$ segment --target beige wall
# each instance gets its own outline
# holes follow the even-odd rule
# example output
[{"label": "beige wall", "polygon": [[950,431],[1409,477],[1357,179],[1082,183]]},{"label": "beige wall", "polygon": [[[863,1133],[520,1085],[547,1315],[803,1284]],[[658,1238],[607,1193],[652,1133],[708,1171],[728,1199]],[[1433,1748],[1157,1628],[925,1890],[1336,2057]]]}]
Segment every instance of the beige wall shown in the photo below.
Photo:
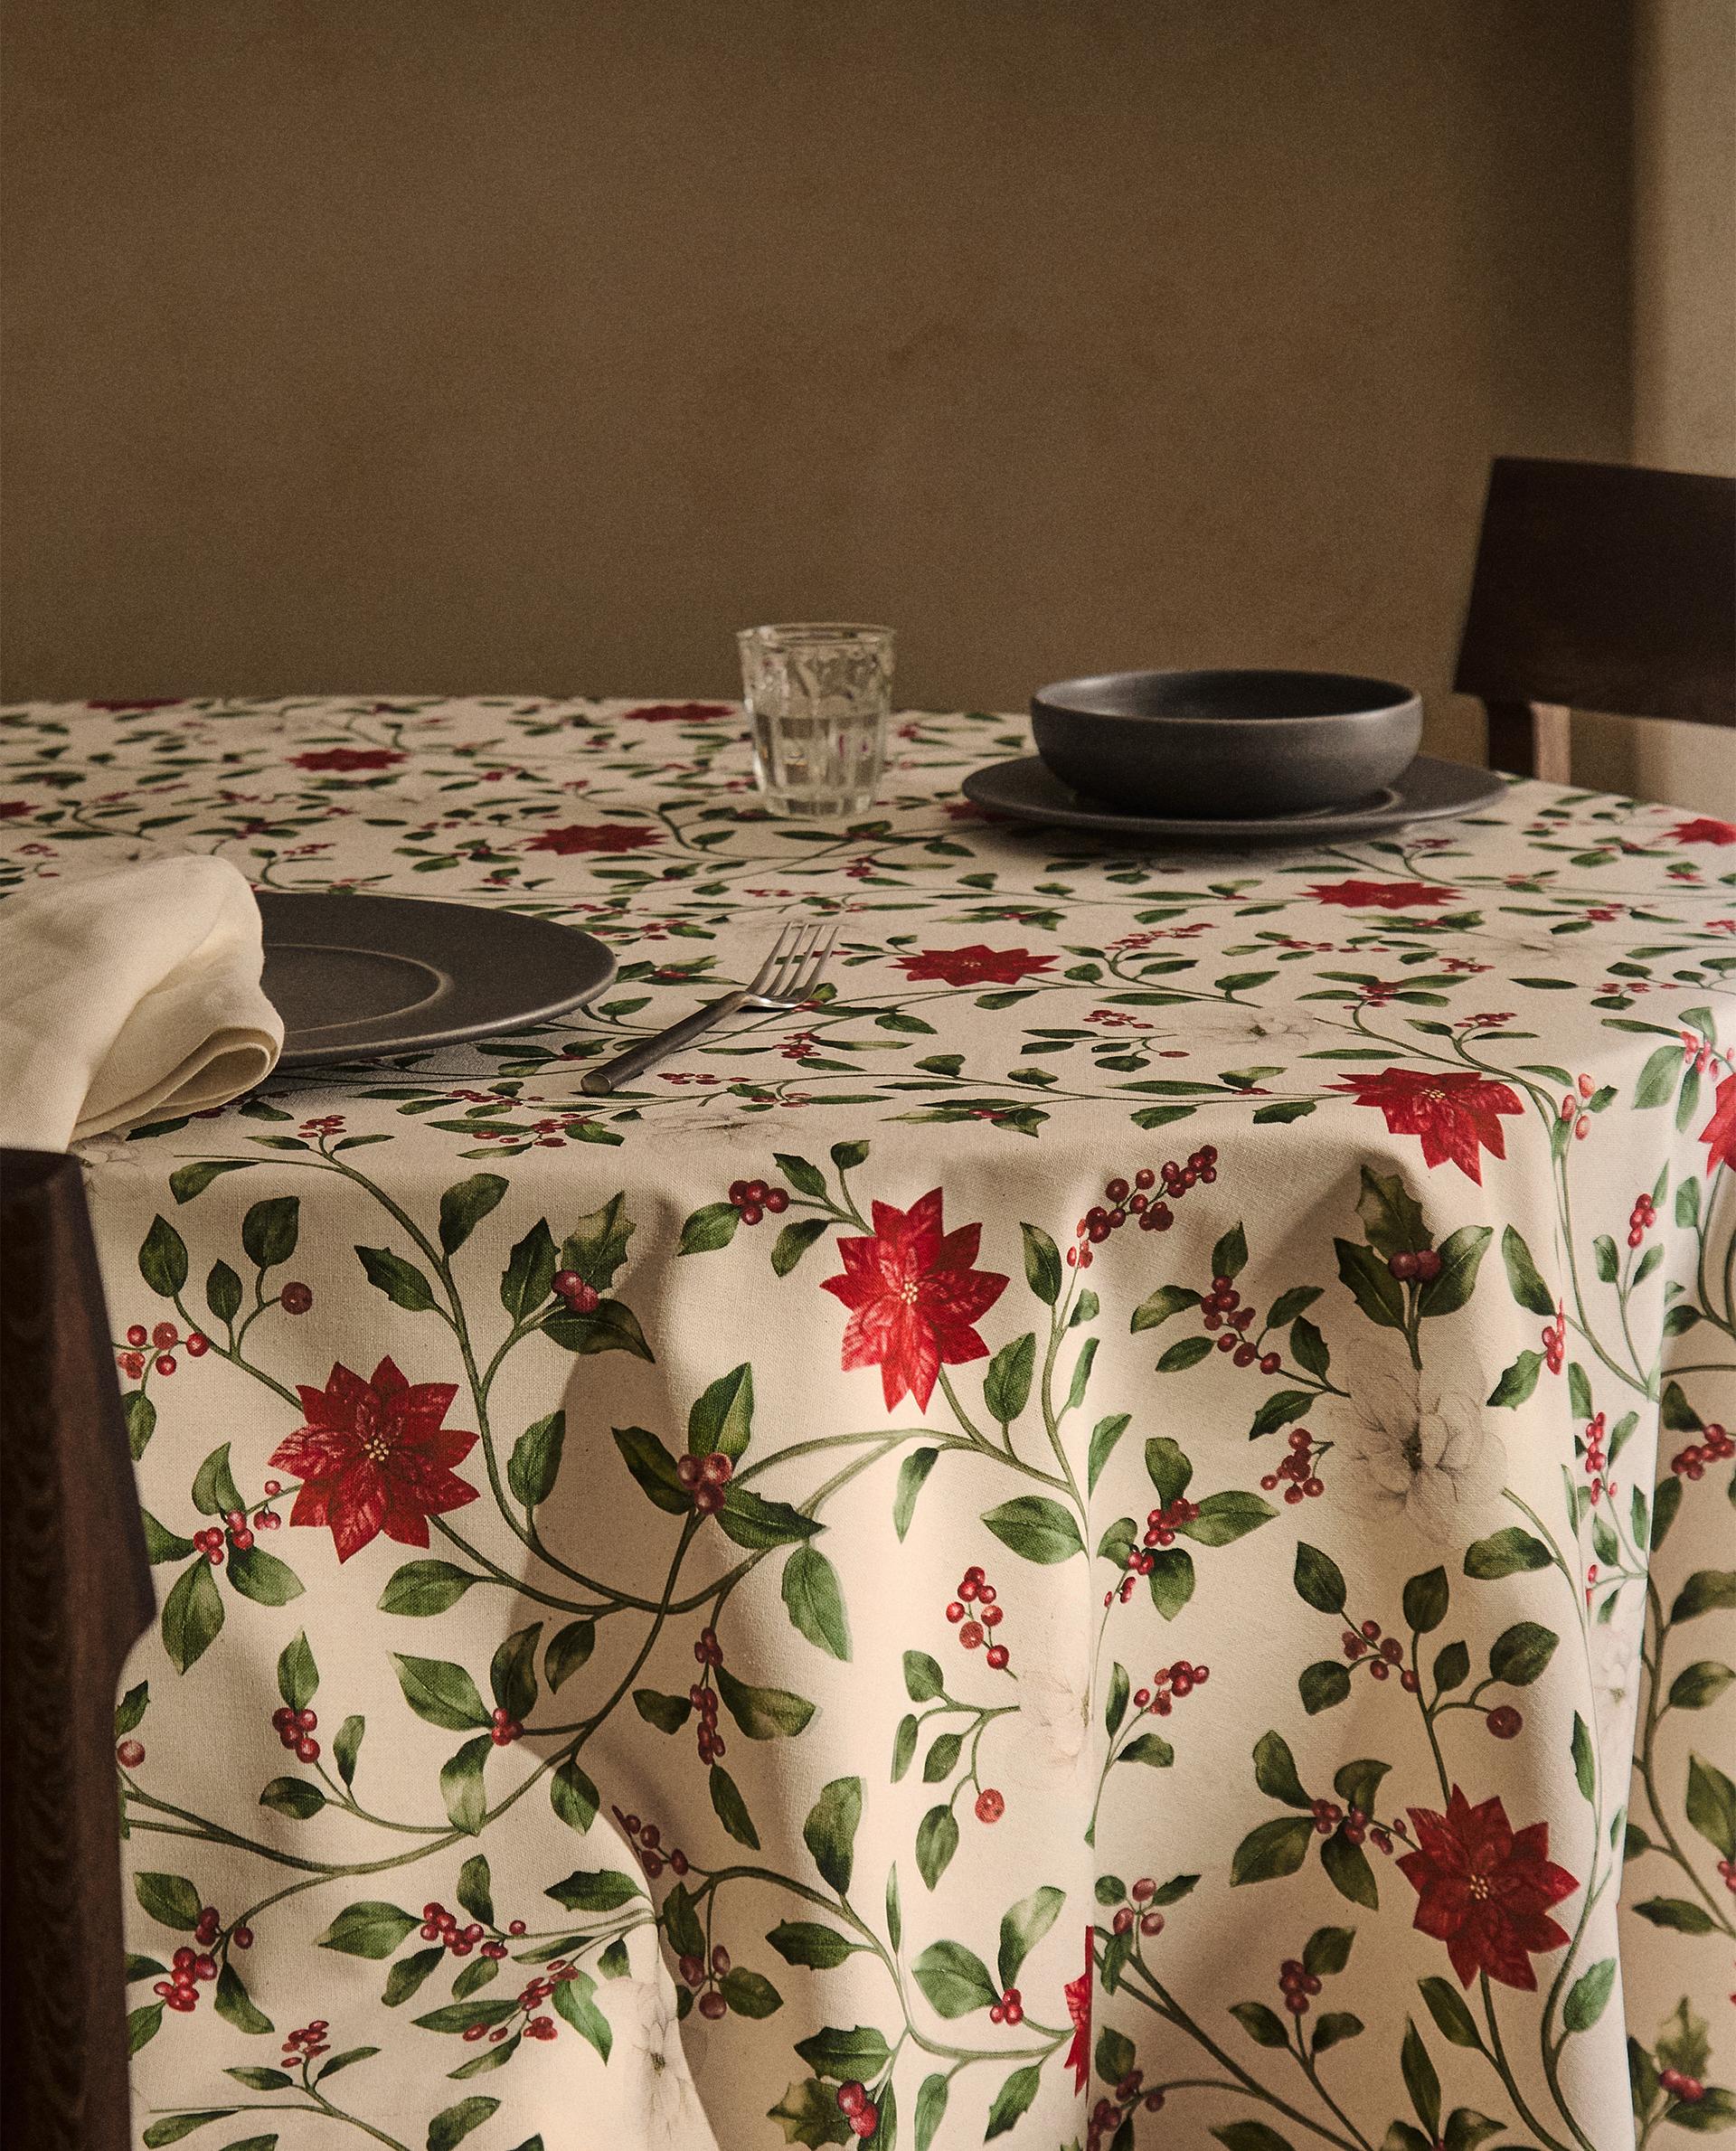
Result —
[{"label": "beige wall", "polygon": [[[1736,0],[1638,0],[1635,16],[1633,259],[1634,459],[1663,467],[1736,476]],[[1575,773],[1589,784],[1699,806],[1736,819],[1736,752],[1728,735],[1694,727],[1583,717],[1575,724]]]},{"label": "beige wall", "polygon": [[1628,9],[1607,0],[15,0],[5,52],[5,681],[11,695],[363,688],[714,693],[732,684],[732,628],[761,618],[842,613],[897,623],[908,701],[1018,706],[1033,683],[1089,666],[1234,659],[1360,665],[1423,685],[1437,748],[1475,759],[1481,725],[1445,696],[1488,456],[1500,451],[1621,458],[1629,449]]}]

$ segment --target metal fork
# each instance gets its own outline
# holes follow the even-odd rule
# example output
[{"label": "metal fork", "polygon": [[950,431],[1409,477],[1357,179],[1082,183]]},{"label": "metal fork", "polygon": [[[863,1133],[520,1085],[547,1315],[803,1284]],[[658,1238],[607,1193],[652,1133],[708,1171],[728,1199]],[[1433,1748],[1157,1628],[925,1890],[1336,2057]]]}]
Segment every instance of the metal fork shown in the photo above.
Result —
[{"label": "metal fork", "polygon": [[820,981],[836,939],[839,925],[835,921],[828,933],[820,923],[797,922],[783,929],[760,967],[747,986],[725,995],[584,1074],[580,1090],[590,1096],[608,1096],[659,1061],[746,1007],[765,1012],[788,1011],[806,1002]]}]

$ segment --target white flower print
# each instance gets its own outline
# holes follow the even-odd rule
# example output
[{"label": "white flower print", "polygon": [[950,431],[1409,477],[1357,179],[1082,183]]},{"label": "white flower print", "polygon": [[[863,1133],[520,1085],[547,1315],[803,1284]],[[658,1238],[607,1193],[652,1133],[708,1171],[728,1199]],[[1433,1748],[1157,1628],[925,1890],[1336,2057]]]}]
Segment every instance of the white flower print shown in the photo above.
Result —
[{"label": "white flower print", "polygon": [[608,2013],[616,2035],[611,2060],[623,2066],[623,2112],[642,2118],[643,2143],[657,2151],[718,2151],[686,2059],[673,1996],[662,1981],[630,1977],[613,1983],[607,1992]]},{"label": "white flower print", "polygon": [[1335,1482],[1348,1508],[1382,1521],[1406,1520],[1429,1540],[1442,1540],[1475,1528],[1472,1520],[1492,1506],[1505,1476],[1505,1448],[1488,1425],[1476,1395],[1428,1382],[1409,1367],[1362,1374],[1335,1434],[1340,1467]]}]

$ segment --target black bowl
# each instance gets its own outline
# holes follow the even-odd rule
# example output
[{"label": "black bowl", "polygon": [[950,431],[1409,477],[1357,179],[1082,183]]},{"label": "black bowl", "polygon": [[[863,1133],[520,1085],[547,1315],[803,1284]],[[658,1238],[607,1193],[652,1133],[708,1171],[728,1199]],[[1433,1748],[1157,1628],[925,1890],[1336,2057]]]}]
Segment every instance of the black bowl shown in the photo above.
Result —
[{"label": "black bowl", "polygon": [[1413,690],[1387,681],[1335,674],[1269,669],[1116,673],[1043,687],[1031,701],[1035,747],[1045,765],[1073,791],[1122,808],[1174,816],[1278,815],[1342,805],[1378,794],[1410,767],[1420,741],[1423,707]]}]

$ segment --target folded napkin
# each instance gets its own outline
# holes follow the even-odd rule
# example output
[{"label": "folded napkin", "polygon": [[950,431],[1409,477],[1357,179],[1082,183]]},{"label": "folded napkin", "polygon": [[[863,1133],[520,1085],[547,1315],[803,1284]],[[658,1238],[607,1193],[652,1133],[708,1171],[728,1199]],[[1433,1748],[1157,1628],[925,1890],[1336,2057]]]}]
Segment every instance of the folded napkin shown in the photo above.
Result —
[{"label": "folded napkin", "polygon": [[99,876],[35,887],[0,902],[0,1144],[59,1151],[80,1138],[224,1103],[260,1082],[275,1064],[283,1042],[282,1021],[261,990],[262,947],[259,910],[245,876],[227,859],[188,855],[145,863]]}]

